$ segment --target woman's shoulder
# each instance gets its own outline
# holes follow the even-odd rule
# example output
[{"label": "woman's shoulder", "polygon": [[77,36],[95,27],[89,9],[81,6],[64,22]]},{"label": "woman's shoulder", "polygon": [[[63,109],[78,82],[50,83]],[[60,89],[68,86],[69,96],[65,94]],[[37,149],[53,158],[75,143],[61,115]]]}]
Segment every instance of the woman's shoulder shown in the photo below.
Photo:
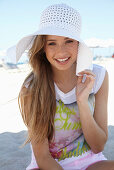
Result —
[{"label": "woman's shoulder", "polygon": [[33,81],[34,75],[32,71],[27,77],[24,82],[23,84],[23,88],[24,87],[28,89],[30,86],[32,79]]},{"label": "woman's shoulder", "polygon": [[33,78],[33,73],[31,72],[26,78],[23,83],[19,93],[20,95],[21,96],[30,94],[30,91]]},{"label": "woman's shoulder", "polygon": [[100,88],[102,84],[105,77],[106,72],[106,68],[100,65],[94,64],[93,65],[93,73],[96,75],[95,82],[93,89],[93,93],[96,94]]},{"label": "woman's shoulder", "polygon": [[22,104],[24,101],[24,106],[26,103],[30,103],[31,101],[31,88],[33,77],[33,73],[31,72],[26,78],[23,83],[19,93],[19,97],[21,101]]}]

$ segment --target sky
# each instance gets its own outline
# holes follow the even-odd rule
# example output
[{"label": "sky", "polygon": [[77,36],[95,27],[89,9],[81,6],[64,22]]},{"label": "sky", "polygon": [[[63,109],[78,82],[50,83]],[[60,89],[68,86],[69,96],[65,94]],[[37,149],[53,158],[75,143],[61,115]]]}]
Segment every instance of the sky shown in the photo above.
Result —
[{"label": "sky", "polygon": [[0,0],[0,50],[3,50],[8,48],[16,44],[22,37],[37,31],[40,20],[40,17],[43,10],[50,5],[58,3],[65,3],[78,10],[81,15],[82,19],[82,25],[81,38],[84,40],[92,38],[97,38],[105,40],[112,38],[114,38],[114,0]]}]

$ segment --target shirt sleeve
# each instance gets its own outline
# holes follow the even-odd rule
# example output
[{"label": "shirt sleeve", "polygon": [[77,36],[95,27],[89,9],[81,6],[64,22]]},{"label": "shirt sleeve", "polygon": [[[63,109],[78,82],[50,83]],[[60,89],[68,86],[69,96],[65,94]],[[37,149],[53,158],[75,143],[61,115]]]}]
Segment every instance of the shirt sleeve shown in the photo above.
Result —
[{"label": "shirt sleeve", "polygon": [[93,64],[93,71],[96,76],[95,84],[94,85],[93,89],[93,93],[96,94],[100,88],[103,82],[105,76],[106,70],[104,67],[96,64]]}]

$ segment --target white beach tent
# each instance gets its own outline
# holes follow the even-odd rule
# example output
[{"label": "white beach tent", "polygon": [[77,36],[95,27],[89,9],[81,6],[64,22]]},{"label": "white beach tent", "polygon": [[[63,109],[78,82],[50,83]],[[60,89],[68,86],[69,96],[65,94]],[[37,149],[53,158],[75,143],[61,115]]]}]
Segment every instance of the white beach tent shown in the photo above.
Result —
[{"label": "white beach tent", "polygon": [[114,47],[114,39],[111,39],[105,40],[94,38],[90,38],[92,39],[88,39],[84,41],[90,48],[103,48]]}]

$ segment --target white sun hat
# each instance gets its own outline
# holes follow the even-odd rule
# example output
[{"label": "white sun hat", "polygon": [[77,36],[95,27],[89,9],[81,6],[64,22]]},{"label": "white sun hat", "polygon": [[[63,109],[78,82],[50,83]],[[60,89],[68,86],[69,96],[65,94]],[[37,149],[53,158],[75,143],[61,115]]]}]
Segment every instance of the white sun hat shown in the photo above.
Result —
[{"label": "white sun hat", "polygon": [[78,76],[78,73],[86,69],[92,69],[92,64],[93,56],[91,51],[83,41],[80,37],[81,27],[81,17],[78,11],[71,7],[65,4],[55,4],[46,8],[43,12],[41,16],[41,18],[38,30],[35,33],[28,35],[20,40],[17,44],[16,47],[16,62],[17,62],[25,51],[25,50],[29,50],[32,46],[35,38],[37,35],[54,35],[68,37],[73,39],[79,41],[79,45],[77,57],[77,64],[76,73]]}]

